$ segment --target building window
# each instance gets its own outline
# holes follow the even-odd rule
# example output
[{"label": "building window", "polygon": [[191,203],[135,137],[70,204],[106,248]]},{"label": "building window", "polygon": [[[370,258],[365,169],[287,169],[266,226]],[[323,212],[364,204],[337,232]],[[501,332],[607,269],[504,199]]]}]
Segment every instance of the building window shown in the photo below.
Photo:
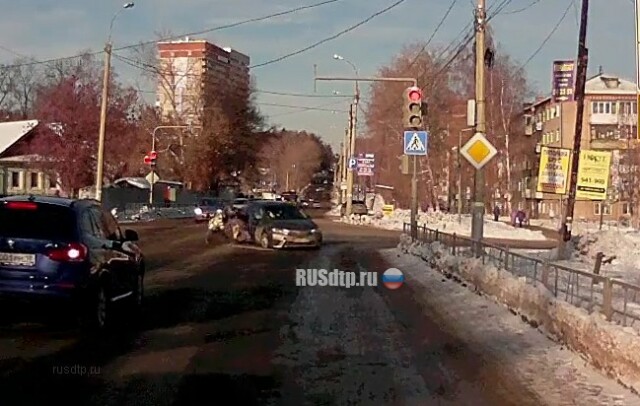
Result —
[{"label": "building window", "polygon": [[10,175],[10,184],[12,188],[19,188],[20,186],[20,173],[18,172],[11,172]]},{"label": "building window", "polygon": [[613,101],[600,101],[596,102],[592,102],[592,114],[617,114],[617,102]]},{"label": "building window", "polygon": [[55,188],[57,187],[57,183],[55,178],[53,177],[49,177],[48,180],[49,184],[49,188]]},{"label": "building window", "polygon": [[29,184],[30,188],[34,189],[39,187],[39,175],[38,177],[39,174],[34,172],[30,172],[29,175]]},{"label": "building window", "polygon": [[630,203],[625,203],[627,202],[623,203],[622,204],[622,215],[630,215],[632,214],[631,210],[631,206]]},{"label": "building window", "polygon": [[600,202],[596,202],[595,204],[594,202],[594,214],[597,215],[601,215],[607,216],[611,214],[611,208],[609,204],[604,203]]}]

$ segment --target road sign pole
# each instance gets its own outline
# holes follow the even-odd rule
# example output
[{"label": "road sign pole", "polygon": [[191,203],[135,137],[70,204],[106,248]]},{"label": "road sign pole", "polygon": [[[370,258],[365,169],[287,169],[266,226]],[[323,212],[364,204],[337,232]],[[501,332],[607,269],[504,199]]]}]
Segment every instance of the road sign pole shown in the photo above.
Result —
[{"label": "road sign pole", "polygon": [[[350,107],[349,126],[349,157],[355,157],[356,141],[356,137],[355,130],[356,126],[355,121],[355,116],[354,112],[357,108],[356,104],[352,103]],[[347,175],[346,206],[345,214],[350,217],[352,213],[353,194],[354,182],[354,169],[349,168]]]},{"label": "road sign pole", "polygon": [[418,208],[417,166],[417,156],[412,156],[412,167],[411,190],[411,210],[410,215],[411,233],[411,237],[413,241],[417,240],[418,234],[418,226],[417,222]]},{"label": "road sign pole", "polygon": [[[475,32],[475,53],[476,60],[475,83],[476,117],[476,132],[484,135],[486,131],[485,112],[485,41],[486,13],[485,0],[477,0]],[[481,244],[483,237],[484,215],[485,211],[484,196],[484,174],[482,169],[477,168],[475,172],[474,204],[472,214],[472,225],[471,236],[476,245],[475,256],[480,256],[482,251]]]}]

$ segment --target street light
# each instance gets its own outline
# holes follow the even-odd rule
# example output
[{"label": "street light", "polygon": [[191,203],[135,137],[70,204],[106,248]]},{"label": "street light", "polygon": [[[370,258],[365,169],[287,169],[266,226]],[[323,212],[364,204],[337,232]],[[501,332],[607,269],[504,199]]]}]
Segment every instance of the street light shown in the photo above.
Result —
[{"label": "street light", "polygon": [[111,64],[112,42],[111,40],[113,31],[113,27],[116,19],[123,10],[134,8],[135,2],[128,2],[123,5],[122,8],[115,12],[111,19],[109,27],[108,38],[104,48],[105,56],[103,78],[103,85],[101,101],[100,124],[99,133],[96,178],[95,189],[96,187],[96,200],[101,201],[102,196],[104,161],[104,157],[106,125],[109,93],[108,94],[109,87]]}]

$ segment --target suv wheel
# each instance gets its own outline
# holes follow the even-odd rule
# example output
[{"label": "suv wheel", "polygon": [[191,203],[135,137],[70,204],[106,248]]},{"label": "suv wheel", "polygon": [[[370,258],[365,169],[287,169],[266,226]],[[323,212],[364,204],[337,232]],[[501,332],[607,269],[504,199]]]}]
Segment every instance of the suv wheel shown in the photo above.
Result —
[{"label": "suv wheel", "polygon": [[85,327],[91,330],[104,330],[110,323],[110,308],[109,297],[104,286],[98,286],[90,299],[89,305],[83,318],[83,323]]},{"label": "suv wheel", "polygon": [[136,285],[134,289],[134,293],[133,304],[135,309],[137,310],[141,308],[143,304],[144,298],[144,275],[140,272],[138,276],[137,275]]}]

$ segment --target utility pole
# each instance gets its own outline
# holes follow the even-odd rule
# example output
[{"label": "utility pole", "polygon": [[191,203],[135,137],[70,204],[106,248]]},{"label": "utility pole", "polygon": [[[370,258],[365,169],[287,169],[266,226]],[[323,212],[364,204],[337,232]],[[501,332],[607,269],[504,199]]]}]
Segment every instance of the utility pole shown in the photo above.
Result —
[{"label": "utility pole", "polygon": [[96,200],[101,201],[102,197],[104,162],[106,125],[108,105],[110,77],[112,49],[112,36],[114,24],[117,18],[122,11],[133,8],[136,4],[133,2],[127,2],[117,11],[113,15],[110,22],[108,38],[104,47],[105,54],[103,78],[103,85],[101,101],[100,123],[99,130],[98,151],[97,158],[96,179],[95,186],[96,192],[95,194]]},{"label": "utility pole", "polygon": [[[475,80],[476,132],[485,135],[486,131],[485,92],[485,41],[486,19],[486,4],[485,0],[478,0],[475,16]],[[471,232],[472,240],[476,242],[476,248],[478,255],[481,248],[480,243],[483,237],[484,215],[485,210],[484,197],[484,174],[482,169],[476,169],[474,180],[474,201],[472,215],[472,228]]]},{"label": "utility pole", "polygon": [[346,203],[346,183],[348,168],[348,162],[349,158],[348,156],[349,136],[350,132],[348,127],[346,127],[344,135],[344,141],[342,145],[342,168],[341,177],[340,192],[341,204]]},{"label": "utility pole", "polygon": [[572,152],[570,186],[566,209],[563,216],[563,220],[560,232],[558,255],[559,259],[564,258],[566,254],[566,247],[571,238],[572,223],[575,205],[577,189],[578,173],[581,150],[582,126],[583,123],[586,79],[588,62],[588,49],[586,46],[589,0],[582,0],[578,45],[578,49],[575,96],[576,100],[576,118],[574,134],[574,143]]},{"label": "utility pole", "polygon": [[[348,160],[355,156],[356,140],[356,118],[357,104],[355,102],[350,105],[349,120],[349,137]],[[354,169],[350,168],[347,168],[347,177],[346,181],[347,185],[346,196],[346,207],[345,214],[349,217],[352,213],[353,194],[354,182]]]},{"label": "utility pole", "polygon": [[102,198],[104,164],[105,144],[107,113],[109,93],[110,72],[111,66],[112,44],[110,41],[105,44],[105,54],[101,103],[99,134],[97,163],[95,187],[96,191],[95,197],[100,202]]},{"label": "utility pole", "polygon": [[462,178],[461,155],[460,151],[462,147],[462,136],[463,130],[459,131],[457,154],[457,192],[458,196],[457,203],[457,211],[458,223],[461,224],[462,220],[462,204],[463,200],[462,195]]}]

